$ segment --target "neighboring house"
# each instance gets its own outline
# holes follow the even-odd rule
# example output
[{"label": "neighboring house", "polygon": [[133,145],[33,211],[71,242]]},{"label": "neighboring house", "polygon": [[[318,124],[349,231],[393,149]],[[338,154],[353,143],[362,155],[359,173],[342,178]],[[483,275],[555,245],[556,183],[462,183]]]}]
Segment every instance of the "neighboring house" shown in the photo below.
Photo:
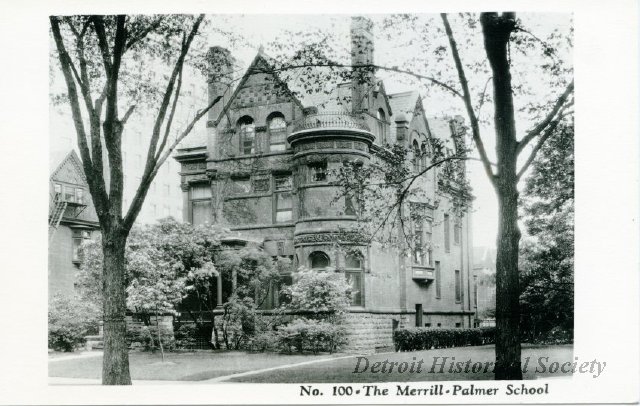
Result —
[{"label": "neighboring house", "polygon": [[[418,171],[430,164],[432,139],[437,138],[448,140],[458,148],[464,141],[462,118],[427,120],[420,95],[414,91],[387,95],[384,84],[371,73],[367,81],[342,83],[325,92],[298,96],[278,89],[297,89],[305,86],[294,78],[283,84],[283,77],[269,73],[270,58],[260,50],[236,87],[232,90],[225,84],[231,82],[232,63],[211,74],[219,80],[209,84],[209,100],[222,96],[222,100],[209,112],[208,137],[188,137],[177,152],[176,159],[182,166],[183,220],[195,224],[220,224],[232,230],[237,237],[236,244],[257,244],[273,256],[286,256],[293,260],[294,270],[283,279],[291,281],[299,265],[320,271],[331,267],[344,274],[353,287],[352,310],[348,318],[351,347],[371,349],[391,346],[392,329],[398,326],[457,327],[465,328],[474,326],[475,314],[471,301],[471,211],[458,219],[450,210],[450,194],[438,182],[434,170],[419,180],[427,193],[425,199],[407,204],[407,210],[420,210],[426,219],[411,227],[419,243],[410,248],[407,244],[401,249],[368,242],[351,232],[359,214],[353,202],[343,199],[335,202],[338,191],[329,174],[346,160],[368,162],[376,157],[375,153],[394,143],[412,147],[414,169]],[[353,65],[373,64],[373,40],[371,23],[365,18],[352,18]],[[230,295],[221,285],[217,289],[219,305]],[[210,52],[230,58],[229,51],[214,46]]]},{"label": "neighboring house", "polygon": [[51,155],[51,173],[49,181],[49,228],[48,271],[49,295],[61,294],[69,296],[74,294],[75,275],[80,264],[79,248],[83,241],[94,237],[99,231],[98,221],[85,178],[81,161],[75,151],[72,150]]},{"label": "neighboring house", "polygon": [[490,326],[495,325],[496,277],[496,251],[494,248],[480,247],[473,247],[474,252],[473,256],[474,260],[473,272],[475,295],[475,301],[477,305],[477,324],[483,326]]}]

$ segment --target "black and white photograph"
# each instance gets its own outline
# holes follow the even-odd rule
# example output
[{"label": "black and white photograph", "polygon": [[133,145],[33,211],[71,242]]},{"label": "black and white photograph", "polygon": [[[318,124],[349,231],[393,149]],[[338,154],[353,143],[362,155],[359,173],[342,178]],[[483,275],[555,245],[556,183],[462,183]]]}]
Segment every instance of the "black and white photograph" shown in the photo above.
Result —
[{"label": "black and white photograph", "polygon": [[[637,63],[636,19],[613,24],[615,13],[639,11],[632,1],[620,1],[598,27],[584,23],[608,8],[594,1],[582,11],[575,1],[565,6],[528,7],[462,2],[449,6],[396,9],[372,2],[341,8],[331,2],[326,9],[275,2],[272,11],[250,1],[251,7],[202,5],[167,8],[57,4],[38,11],[38,99],[43,116],[22,119],[37,121],[40,133],[11,148],[38,144],[37,174],[26,181],[39,201],[32,232],[7,226],[11,239],[29,236],[35,256],[26,280],[8,285],[38,297],[33,345],[17,347],[35,353],[36,361],[12,360],[18,371],[38,368],[37,392],[10,396],[14,403],[99,404],[144,403],[573,403],[638,401],[638,140]],[[616,28],[630,37],[617,36],[618,51],[586,44],[586,38],[611,38]],[[620,101],[598,91],[611,88],[628,95]],[[4,298],[21,308],[19,291]],[[612,64],[628,73],[613,74]],[[44,240],[44,212],[49,222]]]}]

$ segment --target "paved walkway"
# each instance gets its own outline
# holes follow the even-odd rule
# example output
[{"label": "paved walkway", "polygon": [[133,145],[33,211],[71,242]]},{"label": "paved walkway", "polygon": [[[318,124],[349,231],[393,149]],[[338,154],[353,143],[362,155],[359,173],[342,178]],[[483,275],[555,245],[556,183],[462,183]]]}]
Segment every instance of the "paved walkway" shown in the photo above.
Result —
[{"label": "paved walkway", "polygon": [[53,357],[49,357],[48,362],[56,362],[70,360],[96,357],[104,355],[102,351],[84,351],[80,353],[74,353],[67,355],[61,355]]},{"label": "paved walkway", "polygon": [[199,381],[201,383],[212,383],[223,382],[233,378],[240,377],[248,376],[272,371],[276,370],[287,369],[302,366],[345,359],[354,357],[357,355],[346,355],[348,356],[334,357],[321,359],[302,362],[282,365],[274,367],[267,368],[239,373],[223,376],[217,377],[209,380]]}]

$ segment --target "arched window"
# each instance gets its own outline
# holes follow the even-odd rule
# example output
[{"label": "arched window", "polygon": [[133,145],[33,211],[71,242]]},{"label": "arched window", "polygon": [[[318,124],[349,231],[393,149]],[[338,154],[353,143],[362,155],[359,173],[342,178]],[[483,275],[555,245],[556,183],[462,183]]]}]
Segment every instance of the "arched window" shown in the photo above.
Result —
[{"label": "arched window", "polygon": [[309,262],[312,269],[322,270],[327,268],[330,264],[330,260],[327,254],[321,251],[313,251],[309,256]]},{"label": "arched window", "polygon": [[427,165],[427,153],[426,144],[423,142],[421,145],[421,149],[420,154],[421,154],[420,158],[421,162],[421,166],[423,170],[426,169]]},{"label": "arched window", "polygon": [[380,138],[380,142],[384,144],[385,142],[386,144],[386,130],[385,132],[386,124],[386,116],[384,111],[381,107],[377,112],[377,117],[378,135]]},{"label": "arched window", "polygon": [[283,151],[286,149],[286,145],[287,125],[283,115],[280,113],[273,113],[268,120],[269,142],[269,151]]},{"label": "arched window", "polygon": [[363,280],[364,258],[358,253],[353,252],[347,254],[345,258],[345,277],[351,287],[351,306],[364,306],[364,285]]},{"label": "arched window", "polygon": [[421,164],[420,159],[420,148],[417,141],[414,139],[412,144],[413,154],[413,161],[414,171],[419,173]]},{"label": "arched window", "polygon": [[238,128],[240,147],[240,155],[247,155],[254,154],[256,150],[256,144],[255,127],[254,120],[248,116],[244,116],[238,120]]}]

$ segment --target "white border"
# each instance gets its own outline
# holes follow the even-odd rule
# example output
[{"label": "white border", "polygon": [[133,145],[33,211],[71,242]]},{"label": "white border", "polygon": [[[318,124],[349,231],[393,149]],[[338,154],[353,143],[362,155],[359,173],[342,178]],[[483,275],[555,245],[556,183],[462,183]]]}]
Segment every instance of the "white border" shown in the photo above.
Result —
[{"label": "white border", "polygon": [[[575,53],[577,130],[576,145],[576,335],[574,355],[584,358],[596,358],[607,361],[607,371],[598,380],[579,375],[570,380],[551,380],[551,396],[514,399],[501,397],[467,399],[472,403],[496,402],[637,402],[640,377],[638,351],[639,334],[638,223],[638,5],[634,0],[600,1],[570,0],[520,1],[409,1],[392,3],[372,0],[351,2],[328,0],[320,2],[282,1],[272,0],[268,3],[255,1],[208,2],[195,0],[140,2],[113,0],[96,3],[77,0],[4,2],[0,19],[0,90],[0,138],[2,189],[0,196],[0,301],[0,356],[0,402],[11,404],[33,403],[98,404],[115,403],[162,404],[249,403],[332,403],[332,398],[300,398],[298,385],[262,385],[232,384],[112,388],[108,387],[48,387],[47,382],[46,317],[47,298],[45,217],[47,212],[45,184],[48,177],[48,14],[176,12],[239,13],[302,13],[415,12],[504,10],[574,12],[576,39]],[[352,398],[355,403],[432,402],[424,398]],[[458,403],[462,399],[441,397],[437,403]],[[505,386],[503,382],[486,382],[481,385]]]}]

